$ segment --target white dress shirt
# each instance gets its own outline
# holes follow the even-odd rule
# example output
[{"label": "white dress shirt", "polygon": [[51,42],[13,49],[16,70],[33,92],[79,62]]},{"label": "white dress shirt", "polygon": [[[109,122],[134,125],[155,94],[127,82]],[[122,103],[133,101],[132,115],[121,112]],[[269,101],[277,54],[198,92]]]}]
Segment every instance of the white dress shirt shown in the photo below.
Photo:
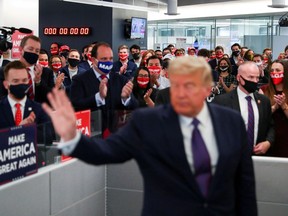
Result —
[{"label": "white dress shirt", "polygon": [[15,120],[16,109],[15,105],[16,103],[20,103],[20,107],[22,115],[22,121],[24,117],[25,104],[27,99],[27,96],[25,96],[22,100],[18,102],[13,99],[8,95],[7,98],[12,110],[13,116]]},{"label": "white dress shirt", "polygon": [[[244,97],[248,96],[247,94],[242,91],[239,87],[237,87],[237,91],[240,108],[241,115],[244,121],[246,129],[247,131],[248,125],[248,114],[249,116],[248,109],[248,103],[246,98]],[[252,93],[248,95],[251,96],[251,103],[253,108],[254,116],[254,146],[256,143],[258,133],[259,115],[258,107],[257,106],[253,93]]]}]

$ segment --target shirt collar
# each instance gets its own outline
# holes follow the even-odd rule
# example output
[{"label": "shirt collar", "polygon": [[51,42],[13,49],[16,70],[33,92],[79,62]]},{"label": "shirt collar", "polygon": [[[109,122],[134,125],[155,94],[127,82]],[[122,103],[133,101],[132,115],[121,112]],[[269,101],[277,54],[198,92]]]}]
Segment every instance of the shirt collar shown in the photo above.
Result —
[{"label": "shirt collar", "polygon": [[238,85],[237,89],[237,93],[240,100],[245,99],[249,94],[249,97],[250,95],[252,99],[255,100],[254,95],[253,93],[248,94],[248,95],[242,91]]},{"label": "shirt collar", "polygon": [[23,108],[25,107],[26,99],[27,101],[27,96],[26,96],[21,100],[18,102],[11,98],[9,94],[8,94],[7,98],[9,103],[12,108],[16,106],[15,105],[16,103],[20,103]]},{"label": "shirt collar", "polygon": [[[101,75],[98,71],[96,71],[94,67],[91,68],[93,69],[95,76],[96,74],[96,78],[98,79],[102,76]],[[106,76],[109,80],[109,74],[110,73],[106,74]]]},{"label": "shirt collar", "polygon": [[[207,104],[205,101],[202,109],[195,118],[197,118],[199,120],[200,124],[201,125],[205,127],[205,124],[207,124],[210,115]],[[188,126],[191,126],[191,122],[192,122],[194,118],[181,115],[179,115],[180,121],[184,124]]]}]

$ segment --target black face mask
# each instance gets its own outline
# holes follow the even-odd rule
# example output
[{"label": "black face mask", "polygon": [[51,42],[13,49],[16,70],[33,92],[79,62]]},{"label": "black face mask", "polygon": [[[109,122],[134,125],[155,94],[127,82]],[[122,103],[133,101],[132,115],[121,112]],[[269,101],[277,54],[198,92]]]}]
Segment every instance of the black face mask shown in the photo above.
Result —
[{"label": "black face mask", "polygon": [[78,59],[68,58],[68,62],[71,67],[76,67],[79,63],[80,61]]},{"label": "black face mask", "polygon": [[34,53],[28,52],[25,51],[23,57],[27,62],[31,65],[35,64],[37,62],[38,58],[39,55]]},{"label": "black face mask", "polygon": [[21,100],[22,99],[23,99],[28,91],[29,86],[30,88],[29,84],[19,84],[17,85],[10,85],[10,92],[13,96],[14,94],[14,97]]},{"label": "black face mask", "polygon": [[245,84],[241,86],[243,86],[243,87],[248,93],[252,93],[256,91],[257,90],[258,82],[254,82],[244,79],[241,75],[241,77],[245,82]]},{"label": "black face mask", "polygon": [[138,60],[140,57],[140,53],[135,53],[133,54],[132,55],[132,56],[134,60]]},{"label": "black face mask", "polygon": [[234,51],[233,50],[232,55],[236,57],[239,56],[240,52],[240,50],[236,50],[238,51]]},{"label": "black face mask", "polygon": [[220,66],[219,69],[221,72],[224,72],[228,70],[229,66]]}]

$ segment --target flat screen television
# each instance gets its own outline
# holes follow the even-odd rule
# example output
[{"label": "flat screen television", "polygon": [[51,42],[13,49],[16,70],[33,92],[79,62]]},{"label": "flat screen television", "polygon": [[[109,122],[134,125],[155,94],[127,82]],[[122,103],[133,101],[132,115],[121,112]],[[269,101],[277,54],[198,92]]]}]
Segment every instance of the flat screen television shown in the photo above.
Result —
[{"label": "flat screen television", "polygon": [[131,30],[130,39],[141,39],[145,37],[146,27],[147,20],[146,18],[132,17],[131,20]]}]

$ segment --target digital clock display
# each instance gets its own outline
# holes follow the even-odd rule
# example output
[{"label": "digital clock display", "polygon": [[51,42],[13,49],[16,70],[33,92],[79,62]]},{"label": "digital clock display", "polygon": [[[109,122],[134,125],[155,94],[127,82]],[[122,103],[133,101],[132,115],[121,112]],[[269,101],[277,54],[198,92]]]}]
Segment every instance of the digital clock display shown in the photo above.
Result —
[{"label": "digital clock display", "polygon": [[43,34],[47,36],[86,36],[91,35],[91,28],[89,27],[45,27],[43,30]]}]

